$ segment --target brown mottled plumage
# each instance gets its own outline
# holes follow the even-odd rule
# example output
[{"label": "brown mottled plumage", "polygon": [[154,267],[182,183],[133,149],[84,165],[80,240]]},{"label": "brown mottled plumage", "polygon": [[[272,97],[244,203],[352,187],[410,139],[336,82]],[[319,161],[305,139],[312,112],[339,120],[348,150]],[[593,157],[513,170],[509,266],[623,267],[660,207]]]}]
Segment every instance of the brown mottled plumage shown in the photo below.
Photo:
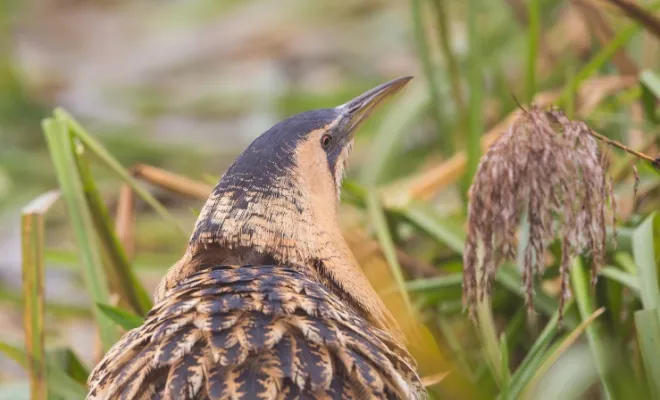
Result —
[{"label": "brown mottled plumage", "polygon": [[365,398],[414,399],[426,397],[411,357],[403,345],[396,323],[364,276],[339,229],[337,211],[342,176],[357,126],[379,102],[404,86],[411,78],[400,78],[380,86],[339,107],[302,113],[279,123],[255,140],[227,171],[202,210],[184,257],[170,269],[157,290],[156,303],[142,326],[127,333],[106,355],[90,376],[88,399],[360,399]]}]

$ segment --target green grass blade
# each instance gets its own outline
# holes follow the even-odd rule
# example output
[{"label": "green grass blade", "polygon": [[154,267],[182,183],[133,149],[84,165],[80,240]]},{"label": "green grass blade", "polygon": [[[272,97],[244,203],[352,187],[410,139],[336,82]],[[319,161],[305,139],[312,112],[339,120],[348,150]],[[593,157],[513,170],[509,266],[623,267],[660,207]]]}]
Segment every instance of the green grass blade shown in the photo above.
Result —
[{"label": "green grass blade", "polygon": [[30,391],[33,399],[46,399],[47,393],[47,383],[44,341],[44,240],[44,216],[53,203],[59,198],[59,192],[53,191],[45,194],[34,200],[23,209],[21,225],[23,290],[24,304],[24,329],[27,359],[28,363],[27,368],[30,379]]},{"label": "green grass blade", "polygon": [[656,214],[652,214],[643,221],[634,231],[632,240],[633,254],[636,266],[642,303],[645,309],[653,309],[658,307],[660,296],[660,290],[658,287],[658,280],[656,258],[654,246],[654,225]]},{"label": "green grass blade", "polygon": [[124,300],[133,311],[142,316],[146,315],[152,306],[150,296],[136,276],[125,252],[117,236],[108,211],[99,193],[87,162],[84,157],[84,146],[78,146],[75,153],[77,165],[84,191],[101,248],[105,256],[108,280],[113,293],[119,294],[120,300]]},{"label": "green grass blade", "polygon": [[[496,282],[504,287],[511,292],[524,299],[525,294],[522,288],[520,273],[511,265],[505,264],[500,267],[496,275]],[[551,316],[555,314],[558,307],[558,301],[537,288],[535,293],[534,304],[535,309],[546,315]],[[568,312],[568,307],[564,317],[564,324],[573,330],[579,323],[576,317]]]},{"label": "green grass blade", "polygon": [[419,203],[411,203],[403,209],[397,211],[403,218],[441,243],[446,245],[457,253],[462,255],[466,236],[462,227],[454,225],[450,222],[445,220],[434,210],[429,206]]},{"label": "green grass blade", "polygon": [[435,121],[438,134],[443,144],[443,148],[447,148],[447,154],[451,154],[453,143],[450,137],[442,132],[443,121],[445,118],[441,95],[438,86],[438,79],[436,75],[437,68],[432,61],[429,52],[429,47],[425,31],[422,9],[424,5],[422,0],[411,0],[411,13],[413,20],[413,25],[418,54],[422,65],[423,72],[426,78],[426,85],[430,99],[432,117]]},{"label": "green grass blade", "polygon": [[645,372],[651,393],[656,398],[660,397],[660,316],[658,308],[660,296],[660,290],[658,286],[656,243],[660,241],[660,234],[657,230],[660,226],[657,215],[653,213],[642,222],[634,231],[632,237],[633,256],[635,262],[643,308],[635,313],[635,324],[637,331],[637,338],[640,346]]},{"label": "green grass blade", "polygon": [[462,294],[462,273],[449,274],[451,275],[435,277],[414,280],[406,282],[406,289],[410,292],[421,294],[420,299],[424,299],[424,304],[433,304],[445,302],[460,302]]},{"label": "green grass blade", "polygon": [[507,341],[507,337],[504,333],[500,337],[501,368],[502,374],[500,381],[500,388],[501,398],[507,399],[509,395],[509,387],[511,376],[509,369],[509,351]]},{"label": "green grass blade", "polygon": [[97,306],[103,313],[111,319],[118,325],[127,331],[135,328],[140,326],[144,322],[143,318],[128,311],[115,307],[105,304],[98,303]]},{"label": "green grass blade", "polygon": [[458,287],[459,289],[462,284],[463,276],[461,272],[449,275],[415,280],[406,282],[406,287],[408,291],[423,292],[427,292],[446,291]]},{"label": "green grass blade", "polygon": [[[462,254],[466,235],[465,230],[460,226],[440,216],[431,206],[418,202],[413,202],[408,204],[403,208],[388,208],[388,212],[393,213],[405,220],[439,242],[444,244],[459,254]],[[343,199],[362,208],[366,208],[366,204],[367,190],[361,185],[353,181],[345,180],[343,186],[343,191],[344,195]]]},{"label": "green grass blade", "polygon": [[[49,363],[47,366],[47,383],[49,392],[68,400],[84,399],[86,396],[86,389],[72,378],[65,373],[56,366]],[[25,368],[27,368],[28,360],[28,356],[19,348],[0,341],[0,353],[4,354]]]},{"label": "green grass blade", "polygon": [[500,351],[499,341],[497,339],[497,332],[491,307],[490,300],[487,295],[477,300],[477,310],[476,310],[478,325],[478,331],[483,347],[484,354],[487,362],[500,388],[502,388],[503,383],[503,377],[506,375],[502,369],[502,355]]},{"label": "green grass blade", "polygon": [[636,296],[640,296],[640,289],[638,279],[634,276],[618,268],[610,266],[606,266],[600,271],[600,275],[601,275],[611,280],[615,281],[632,290],[632,291]]},{"label": "green grass blade", "polygon": [[131,175],[107,150],[104,146],[95,139],[69,114],[64,110],[59,108],[54,111],[55,118],[59,121],[63,122],[72,133],[80,139],[82,143],[112,171],[116,174],[124,181],[131,186],[132,190],[148,204],[164,219],[171,222],[180,230],[183,235],[187,237],[187,234],[178,221],[161,203],[139,184]]},{"label": "green grass blade", "polygon": [[[523,393],[529,394],[539,382],[544,375],[567,350],[576,342],[587,327],[599,316],[604,312],[604,308],[600,308],[586,319],[560,342],[553,349],[549,354],[545,355],[543,363],[539,367],[533,377],[529,381],[523,391]],[[525,398],[529,398],[529,396],[522,396]]]},{"label": "green grass blade", "polygon": [[461,342],[450,323],[446,322],[444,318],[441,316],[437,318],[437,325],[445,339],[447,345],[456,358],[457,366],[466,377],[473,383],[475,378],[471,367],[467,360],[467,353],[461,344]]},{"label": "green grass blade", "polygon": [[48,365],[56,366],[81,385],[86,385],[89,374],[90,373],[88,369],[71,349],[67,347],[57,347],[48,351]]},{"label": "green grass blade", "polygon": [[[78,174],[72,147],[72,140],[64,122],[47,118],[43,123],[43,127],[59,184],[68,209],[76,240],[80,259],[83,266],[84,277],[86,285],[93,303],[109,303],[109,295],[106,278],[102,267],[100,250],[94,236],[94,226]],[[112,321],[95,309],[92,311],[98,323],[100,337],[104,349],[107,350],[118,338],[118,333]]]},{"label": "green grass blade", "polygon": [[637,338],[640,348],[640,353],[642,357],[644,366],[644,370],[652,397],[655,399],[660,398],[660,321],[658,318],[658,309],[654,308],[639,310],[634,315],[637,334]]},{"label": "green grass blade", "polygon": [[[640,73],[639,81],[640,79],[641,93],[640,98],[647,120],[654,124],[659,124],[660,119],[657,113],[657,108],[656,103],[660,96],[660,79],[656,74],[649,70],[645,70]],[[621,164],[626,166],[627,164]]]},{"label": "green grass blade", "polygon": [[396,250],[386,221],[384,212],[377,195],[376,190],[368,190],[366,194],[366,202],[368,215],[374,227],[376,235],[381,247],[383,253],[388,263],[397,286],[401,294],[408,311],[412,314],[413,310],[409,295],[405,286],[405,280],[396,254]]},{"label": "green grass blade", "polygon": [[[617,252],[614,256],[614,261],[615,259],[617,265],[621,267],[624,271],[631,275],[636,276],[638,275],[637,270],[637,266],[635,265],[635,261],[630,253]],[[630,235],[631,237],[630,243],[631,242],[630,248],[632,253],[632,237],[634,229]]]},{"label": "green grass blade", "polygon": [[481,7],[480,0],[468,0],[468,7],[469,13],[467,18],[468,38],[468,46],[470,53],[470,60],[467,73],[468,77],[469,95],[467,135],[467,166],[464,184],[466,192],[471,184],[473,178],[476,173],[481,154],[481,146],[480,141],[484,129],[482,117],[483,88],[481,51],[479,21]]},{"label": "green grass blade", "polygon": [[[451,46],[452,32],[449,21],[452,19],[448,18],[447,0],[433,0],[436,12],[435,14],[438,28],[440,48],[447,65],[448,74],[453,94],[454,101],[460,118],[465,118],[465,108],[463,92],[461,86],[461,77],[459,65],[457,58]],[[447,150],[446,154],[453,154],[453,148]]]},{"label": "green grass blade", "polygon": [[529,26],[527,59],[526,74],[526,94],[525,101],[530,104],[536,92],[536,75],[538,52],[541,33],[541,10],[540,0],[530,0],[527,7],[528,11],[528,21]]},{"label": "green grass blade", "polygon": [[[522,361],[512,376],[510,382],[509,389],[510,399],[518,399],[525,386],[534,375],[544,360],[546,352],[559,329],[559,315],[556,310],[551,318]],[[566,304],[565,309],[566,313],[573,306],[573,300],[569,300]]]},{"label": "green grass blade", "polygon": [[[608,352],[603,343],[603,339],[598,329],[597,324],[593,323],[586,327],[586,335],[595,360],[601,381],[604,393],[606,397],[611,399],[614,393],[613,386],[611,379],[608,375],[609,365],[609,361]],[[589,294],[589,283],[580,257],[573,260],[572,268],[570,268],[570,274],[575,300],[581,317],[583,321],[587,320],[594,312],[591,297]]]},{"label": "green grass blade", "polygon": [[371,147],[366,158],[370,161],[364,164],[360,172],[360,180],[364,185],[369,186],[378,184],[384,169],[388,164],[389,157],[398,144],[402,134],[405,133],[405,127],[410,125],[413,121],[417,119],[426,104],[428,104],[428,97],[422,85],[414,82],[395,102],[380,124],[376,135],[371,141]]}]

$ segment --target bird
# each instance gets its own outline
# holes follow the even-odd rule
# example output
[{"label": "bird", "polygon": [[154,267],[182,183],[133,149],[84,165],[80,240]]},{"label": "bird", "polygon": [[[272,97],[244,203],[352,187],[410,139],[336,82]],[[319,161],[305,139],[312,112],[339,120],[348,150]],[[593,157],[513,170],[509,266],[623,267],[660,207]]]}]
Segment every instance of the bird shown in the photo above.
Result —
[{"label": "bird", "polygon": [[154,305],[141,325],[125,333],[96,366],[88,381],[88,399],[423,399],[427,396],[414,363],[395,320],[365,276],[341,232],[338,217],[341,188],[356,131],[375,108],[406,86],[413,77],[407,76],[388,81],[339,106],[303,112],[283,120],[256,138],[226,171],[201,210],[183,257],[168,270],[156,289]]}]

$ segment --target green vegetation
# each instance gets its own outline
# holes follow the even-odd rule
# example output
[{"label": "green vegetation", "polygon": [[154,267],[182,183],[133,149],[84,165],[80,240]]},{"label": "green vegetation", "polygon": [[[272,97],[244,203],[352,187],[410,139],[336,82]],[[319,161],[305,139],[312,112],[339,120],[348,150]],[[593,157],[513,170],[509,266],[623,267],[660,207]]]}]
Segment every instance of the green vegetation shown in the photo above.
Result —
[{"label": "green vegetation", "polygon": [[[448,375],[428,387],[432,399],[591,398],[615,399],[660,398],[660,213],[660,178],[652,158],[660,152],[659,118],[660,84],[659,45],[660,19],[653,14],[658,2],[514,0],[451,2],[447,0],[410,0],[410,51],[416,52],[422,73],[397,99],[365,126],[356,146],[358,153],[342,193],[346,211],[359,214],[360,227],[379,248],[383,268],[375,284],[401,321],[423,376]],[[0,84],[10,89],[0,93],[0,140],[17,144],[10,150],[0,148],[0,206],[20,204],[57,185],[68,218],[54,210],[52,220],[44,218],[58,196],[50,192],[25,208],[22,221],[24,296],[0,284],[0,305],[24,311],[25,344],[10,343],[0,336],[0,352],[24,367],[29,375],[29,385],[0,382],[0,400],[31,389],[35,398],[83,399],[85,379],[90,368],[69,349],[55,347],[59,321],[73,316],[93,321],[98,330],[99,349],[107,350],[126,329],[137,326],[152,305],[144,280],[161,275],[182,254],[190,224],[201,204],[146,189],[129,168],[133,161],[166,165],[171,170],[203,180],[202,173],[217,175],[222,171],[199,169],[199,156],[190,151],[155,146],[126,134],[90,133],[68,113],[58,108],[43,123],[44,142],[38,139],[38,123],[46,114],[44,106],[30,101],[9,55],[0,57]],[[569,274],[562,273],[562,238],[555,235],[541,256],[545,268],[530,283],[534,291],[533,312],[528,312],[523,259],[503,260],[493,274],[492,294],[478,300],[473,321],[464,310],[462,287],[469,201],[468,191],[486,149],[533,103],[545,108],[558,103],[572,119],[584,121],[593,130],[651,158],[647,161],[598,141],[602,153],[608,158],[616,203],[616,231],[609,226],[598,282],[590,284],[591,253],[571,258]],[[309,108],[310,104],[326,106],[338,103],[382,80],[378,77],[365,82],[356,76],[334,93],[310,94],[298,87],[275,101],[282,116]],[[45,271],[49,269],[67,271],[80,278],[90,301],[83,305],[61,304],[44,299]],[[117,202],[120,183],[139,196],[136,229],[131,243],[118,233],[109,204]],[[44,238],[52,227],[75,238],[75,246],[46,246]],[[530,235],[528,218],[520,216],[518,249],[524,249]],[[30,175],[30,183],[18,194],[12,183]],[[573,297],[561,301],[564,277]],[[422,330],[409,320],[409,310],[423,323]],[[3,190],[3,176],[7,176],[9,189]]]}]

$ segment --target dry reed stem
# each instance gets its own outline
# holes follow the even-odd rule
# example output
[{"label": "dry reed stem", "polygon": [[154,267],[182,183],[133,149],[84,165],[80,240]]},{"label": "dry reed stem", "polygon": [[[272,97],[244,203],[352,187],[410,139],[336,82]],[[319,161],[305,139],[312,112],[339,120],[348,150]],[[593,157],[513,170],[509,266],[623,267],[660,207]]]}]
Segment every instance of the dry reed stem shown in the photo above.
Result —
[{"label": "dry reed stem", "polygon": [[44,294],[45,278],[44,273],[45,215],[52,206],[60,197],[60,191],[50,191],[34,199],[22,210],[21,227],[22,269],[24,304],[24,328],[25,346],[27,358],[27,369],[29,377],[31,398],[38,400],[47,398],[47,380],[46,355],[44,342],[45,324],[44,307],[45,303]]},{"label": "dry reed stem", "polygon": [[213,188],[211,185],[188,178],[184,176],[167,171],[153,166],[143,164],[139,164],[130,169],[133,175],[154,185],[185,196],[206,201]]},{"label": "dry reed stem", "polygon": [[424,387],[428,387],[433,386],[443,381],[445,377],[450,373],[448,372],[444,372],[436,374],[422,377],[421,380]]},{"label": "dry reed stem", "polygon": [[123,184],[121,187],[117,204],[115,222],[115,229],[118,239],[122,245],[129,261],[133,259],[135,251],[135,243],[134,239],[135,235],[134,195],[134,194],[129,184]]}]

